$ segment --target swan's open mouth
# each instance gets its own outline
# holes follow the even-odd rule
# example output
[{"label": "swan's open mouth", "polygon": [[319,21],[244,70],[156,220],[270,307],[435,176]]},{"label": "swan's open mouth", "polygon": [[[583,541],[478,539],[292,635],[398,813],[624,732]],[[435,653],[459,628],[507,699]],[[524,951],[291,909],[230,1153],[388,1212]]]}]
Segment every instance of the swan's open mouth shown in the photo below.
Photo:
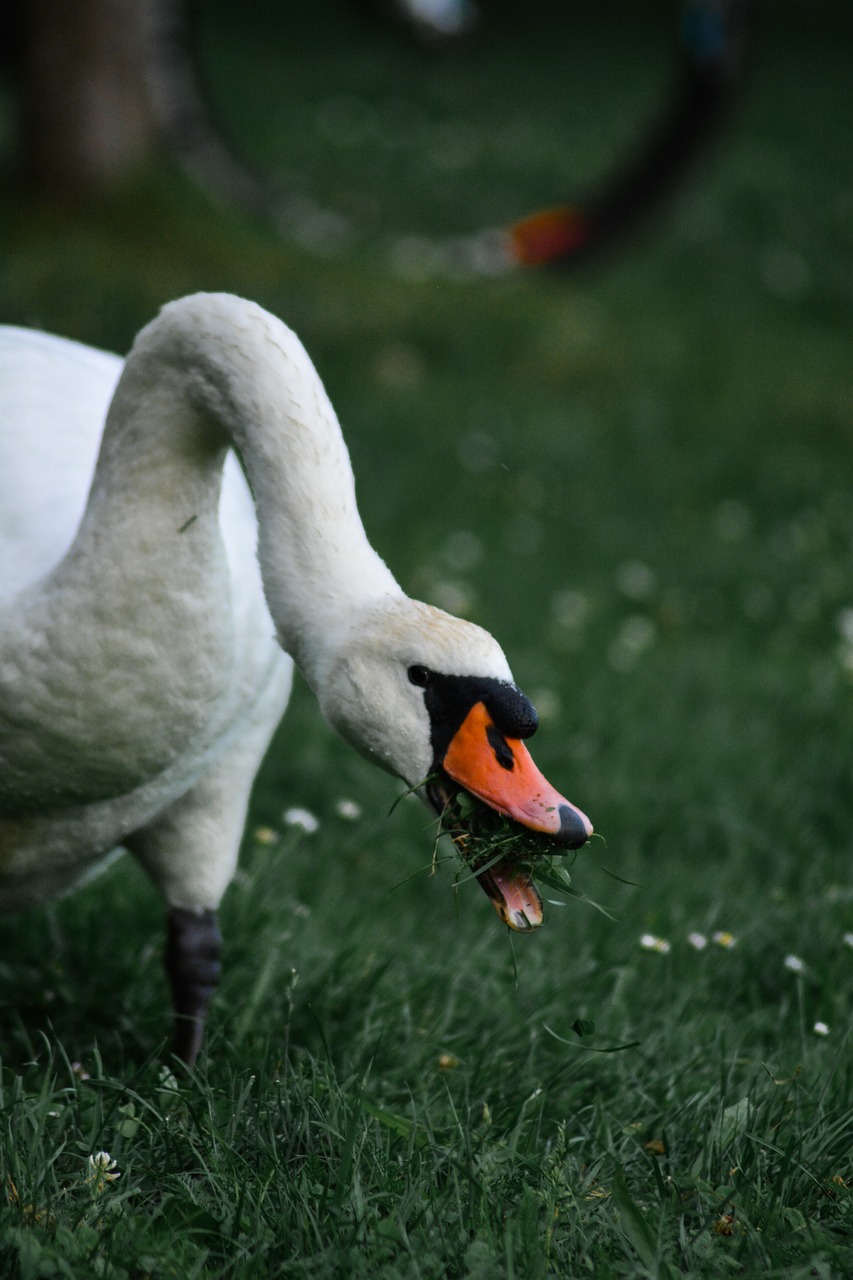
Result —
[{"label": "swan's open mouth", "polygon": [[[557,792],[538,770],[522,740],[508,737],[498,730],[484,702],[475,703],[449,742],[436,777],[426,786],[429,800],[503,921],[513,929],[525,932],[538,928],[543,922],[542,899],[530,875],[531,862],[536,858],[579,848],[592,834],[593,827],[586,815]],[[483,802],[483,806],[472,805],[465,795]]]}]

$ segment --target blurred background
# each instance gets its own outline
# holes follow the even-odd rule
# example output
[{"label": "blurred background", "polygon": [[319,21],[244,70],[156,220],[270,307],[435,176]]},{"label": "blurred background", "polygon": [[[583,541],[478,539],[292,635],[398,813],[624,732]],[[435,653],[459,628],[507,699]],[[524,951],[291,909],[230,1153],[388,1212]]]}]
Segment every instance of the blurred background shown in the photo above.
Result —
[{"label": "blurred background", "polygon": [[[228,289],[256,299],[298,330],[344,422],[368,534],[410,592],[478,621],[496,633],[542,716],[537,762],[591,817],[607,841],[582,862],[585,889],[628,912],[628,931],[578,918],[544,943],[546,962],[563,963],[579,929],[605,929],[618,951],[644,927],[744,927],[771,889],[792,906],[807,862],[817,898],[844,879],[851,806],[850,682],[853,659],[850,330],[851,307],[850,6],[841,0],[783,0],[749,10],[744,71],[713,134],[668,196],[614,245],[568,268],[501,269],[494,232],[535,210],[581,199],[634,161],[678,85],[680,5],[481,0],[453,39],[396,8],[345,0],[166,3],[161,0],[14,0],[3,7],[0,94],[0,321],[37,326],[122,352],[164,301],[197,289]],[[279,828],[288,803],[328,816],[339,798],[356,798],[371,821],[356,831],[332,820],[323,849],[336,864],[336,884],[318,886],[311,842],[289,862],[288,891],[302,896],[359,918],[367,866],[381,897],[427,861],[432,842],[419,811],[384,817],[397,789],[334,740],[301,687],[257,789],[253,822]],[[445,880],[419,876],[393,899],[415,932],[459,927]],[[491,926],[489,904],[470,894],[462,911],[462,930]]]}]

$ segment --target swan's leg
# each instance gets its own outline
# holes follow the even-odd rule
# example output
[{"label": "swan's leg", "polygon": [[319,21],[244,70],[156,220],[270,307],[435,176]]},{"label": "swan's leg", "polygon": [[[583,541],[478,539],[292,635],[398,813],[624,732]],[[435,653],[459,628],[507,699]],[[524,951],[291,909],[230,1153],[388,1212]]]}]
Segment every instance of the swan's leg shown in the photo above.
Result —
[{"label": "swan's leg", "polygon": [[176,1018],[174,1052],[192,1066],[201,1046],[206,1012],[220,977],[221,941],[216,915],[217,908],[235,869],[254,769],[238,775],[229,768],[234,756],[220,759],[186,794],[161,813],[155,821],[126,840],[126,847],[140,860],[167,902],[167,938],[164,963],[171,987]]},{"label": "swan's leg", "polygon": [[168,911],[165,965],[171,986],[175,1016],[175,1053],[190,1066],[194,1064],[201,1048],[208,1005],[219,981],[221,966],[222,940],[215,911],[209,909],[197,911],[175,907]]},{"label": "swan's leg", "polygon": [[176,1019],[175,1053],[192,1066],[202,1043],[205,1015],[219,978],[221,941],[215,913],[236,867],[252,783],[282,710],[290,674],[285,681],[274,687],[254,718],[187,793],[160,814],[157,819],[125,840],[125,846],[140,860],[163,895],[168,906],[166,967],[174,999]]}]

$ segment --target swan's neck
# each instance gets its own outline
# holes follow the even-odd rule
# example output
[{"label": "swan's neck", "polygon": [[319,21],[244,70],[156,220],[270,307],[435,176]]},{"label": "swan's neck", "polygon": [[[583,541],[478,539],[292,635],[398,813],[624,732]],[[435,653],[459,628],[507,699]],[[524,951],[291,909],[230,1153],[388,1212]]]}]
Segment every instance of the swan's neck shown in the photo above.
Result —
[{"label": "swan's neck", "polygon": [[125,550],[130,580],[141,544],[159,538],[164,572],[176,590],[190,590],[204,575],[207,560],[221,562],[217,511],[222,465],[230,444],[241,455],[255,500],[259,529],[259,555],[267,601],[281,642],[316,688],[330,647],[367,603],[403,592],[368,542],[357,508],[350,462],[335,414],[312,363],[294,333],[259,307],[228,296],[201,295],[170,304],[139,336],[129,356],[110,411],[87,514],[78,542],[120,531],[111,544]]}]

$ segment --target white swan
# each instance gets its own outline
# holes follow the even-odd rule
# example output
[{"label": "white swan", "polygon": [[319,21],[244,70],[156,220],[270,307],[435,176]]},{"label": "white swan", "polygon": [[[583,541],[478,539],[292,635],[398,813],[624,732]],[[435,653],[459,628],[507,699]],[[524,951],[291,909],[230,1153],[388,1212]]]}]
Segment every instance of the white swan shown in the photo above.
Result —
[{"label": "white swan", "polygon": [[[167,964],[177,1012],[177,1053],[192,1063],[199,1049],[207,1003],[218,978],[220,941],[215,912],[233,872],[253,778],[289,695],[293,660],[300,666],[327,719],[362,753],[416,787],[439,769],[515,819],[576,847],[592,832],[587,818],[547,785],[520,741],[536,728],[535,712],[514,684],[503,651],[485,631],[408,598],[368,542],[356,506],[351,466],[333,409],[297,336],[259,306],[228,295],[196,295],[171,303],[140,333],[126,361],[56,337],[20,329],[0,329],[0,908],[16,909],[70,890],[121,846],[139,857],[168,907]],[[507,924],[523,929],[537,923],[538,899],[527,878],[502,865],[481,878]],[[434,809],[444,801],[440,784],[419,788]],[[247,485],[231,446],[246,466]]]}]

